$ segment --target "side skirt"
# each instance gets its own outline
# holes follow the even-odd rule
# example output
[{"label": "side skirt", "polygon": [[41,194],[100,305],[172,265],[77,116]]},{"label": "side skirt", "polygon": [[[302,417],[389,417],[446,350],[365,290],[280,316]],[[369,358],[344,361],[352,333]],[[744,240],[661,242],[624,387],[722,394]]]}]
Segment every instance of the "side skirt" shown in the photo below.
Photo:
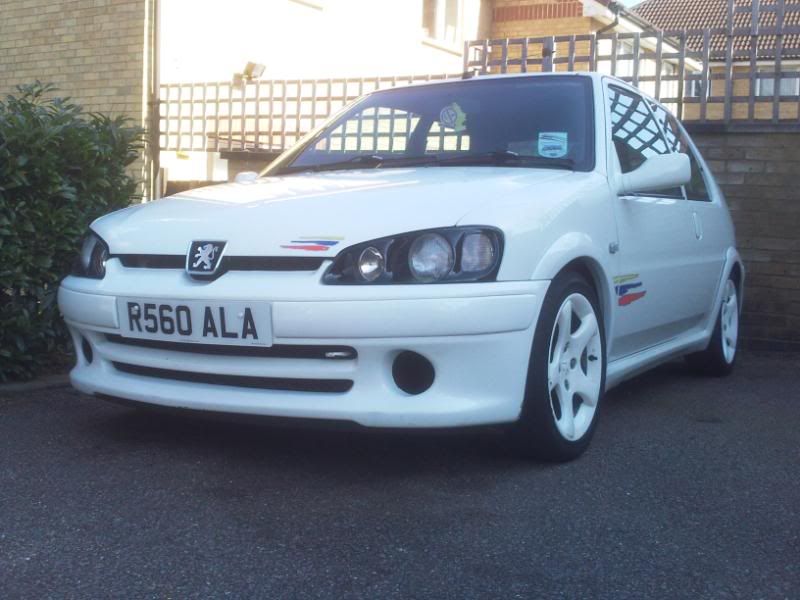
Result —
[{"label": "side skirt", "polygon": [[710,332],[703,330],[670,340],[659,345],[616,360],[607,365],[606,390],[613,388],[624,381],[673,359],[693,352],[701,351],[707,347],[709,340]]}]

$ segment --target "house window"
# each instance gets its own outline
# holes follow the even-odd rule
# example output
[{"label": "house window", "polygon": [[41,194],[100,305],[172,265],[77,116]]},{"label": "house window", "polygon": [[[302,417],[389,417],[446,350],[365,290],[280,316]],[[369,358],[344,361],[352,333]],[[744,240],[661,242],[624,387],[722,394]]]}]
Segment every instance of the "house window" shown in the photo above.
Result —
[{"label": "house window", "polygon": [[[779,96],[796,96],[800,95],[800,71],[796,68],[789,69],[781,68],[782,72],[796,75],[791,78],[784,78],[780,79]],[[775,79],[771,78],[765,78],[763,79],[758,79],[756,83],[756,95],[762,97],[771,97],[775,95]],[[767,69],[760,69],[760,73],[774,73],[775,69],[769,68]]]},{"label": "house window", "polygon": [[[685,96],[689,98],[701,98],[703,94],[704,84],[701,78],[694,78],[686,81],[686,87]],[[708,94],[705,95],[708,97]]]},{"label": "house window", "polygon": [[441,42],[453,44],[460,43],[463,39],[461,28],[461,0],[423,0],[423,29],[427,37]]}]

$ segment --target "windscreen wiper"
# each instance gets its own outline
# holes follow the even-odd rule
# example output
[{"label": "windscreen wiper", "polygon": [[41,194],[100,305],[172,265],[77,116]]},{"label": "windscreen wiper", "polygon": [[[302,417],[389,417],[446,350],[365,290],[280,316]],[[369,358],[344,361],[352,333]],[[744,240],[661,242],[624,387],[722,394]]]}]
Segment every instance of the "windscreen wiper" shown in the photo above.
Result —
[{"label": "windscreen wiper", "polygon": [[435,164],[446,166],[471,166],[475,165],[512,166],[528,167],[532,166],[557,169],[575,170],[575,161],[570,158],[552,158],[540,156],[523,155],[509,150],[494,151],[441,158]]},{"label": "windscreen wiper", "polygon": [[387,157],[376,154],[361,154],[346,160],[305,166],[288,166],[281,170],[279,174],[292,174],[302,172],[315,172],[339,170],[344,170],[350,168],[375,168],[394,167],[413,166],[435,164],[438,160],[435,155]]}]

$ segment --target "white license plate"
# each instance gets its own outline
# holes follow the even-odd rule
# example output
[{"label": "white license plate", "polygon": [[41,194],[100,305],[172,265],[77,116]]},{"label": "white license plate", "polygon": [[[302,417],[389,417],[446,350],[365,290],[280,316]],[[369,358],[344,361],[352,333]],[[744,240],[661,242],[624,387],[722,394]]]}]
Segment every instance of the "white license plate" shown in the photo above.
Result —
[{"label": "white license plate", "polygon": [[249,345],[272,346],[271,312],[269,303],[239,301],[209,302],[203,301],[117,298],[117,308],[121,332],[124,337],[170,341],[234,345]]}]

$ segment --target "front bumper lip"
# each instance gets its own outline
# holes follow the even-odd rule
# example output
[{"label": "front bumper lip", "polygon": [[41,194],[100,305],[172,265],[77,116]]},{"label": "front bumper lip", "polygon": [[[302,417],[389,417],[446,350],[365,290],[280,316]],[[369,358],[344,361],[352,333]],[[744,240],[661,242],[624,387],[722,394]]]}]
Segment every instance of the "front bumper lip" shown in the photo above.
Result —
[{"label": "front bumper lip", "polygon": [[[88,363],[81,353],[71,375],[72,384],[80,391],[169,407],[279,417],[344,420],[371,427],[432,428],[511,423],[518,417],[523,397],[533,331],[548,282],[518,282],[429,286],[429,293],[438,297],[387,298],[388,289],[377,290],[377,297],[364,297],[372,291],[362,288],[360,299],[344,298],[297,300],[300,290],[274,288],[273,299],[254,294],[244,285],[225,294],[211,295],[212,288],[188,285],[181,291],[154,287],[114,290],[77,289],[68,278],[59,290],[59,304],[78,348],[82,337],[91,343],[95,359]],[[143,298],[246,299],[272,302],[274,344],[342,344],[358,350],[354,360],[331,360],[198,355],[169,349],[148,349],[116,343],[106,334],[119,334],[115,298],[130,295]],[[114,363],[183,371],[261,377],[286,377],[316,379],[344,379],[354,381],[351,390],[341,393],[298,392],[181,381],[136,375],[116,369]],[[407,349],[429,358],[437,372],[432,388],[413,397],[399,390],[392,377],[393,358]],[[419,285],[409,292],[420,295]],[[93,285],[79,280],[78,285]]]}]

